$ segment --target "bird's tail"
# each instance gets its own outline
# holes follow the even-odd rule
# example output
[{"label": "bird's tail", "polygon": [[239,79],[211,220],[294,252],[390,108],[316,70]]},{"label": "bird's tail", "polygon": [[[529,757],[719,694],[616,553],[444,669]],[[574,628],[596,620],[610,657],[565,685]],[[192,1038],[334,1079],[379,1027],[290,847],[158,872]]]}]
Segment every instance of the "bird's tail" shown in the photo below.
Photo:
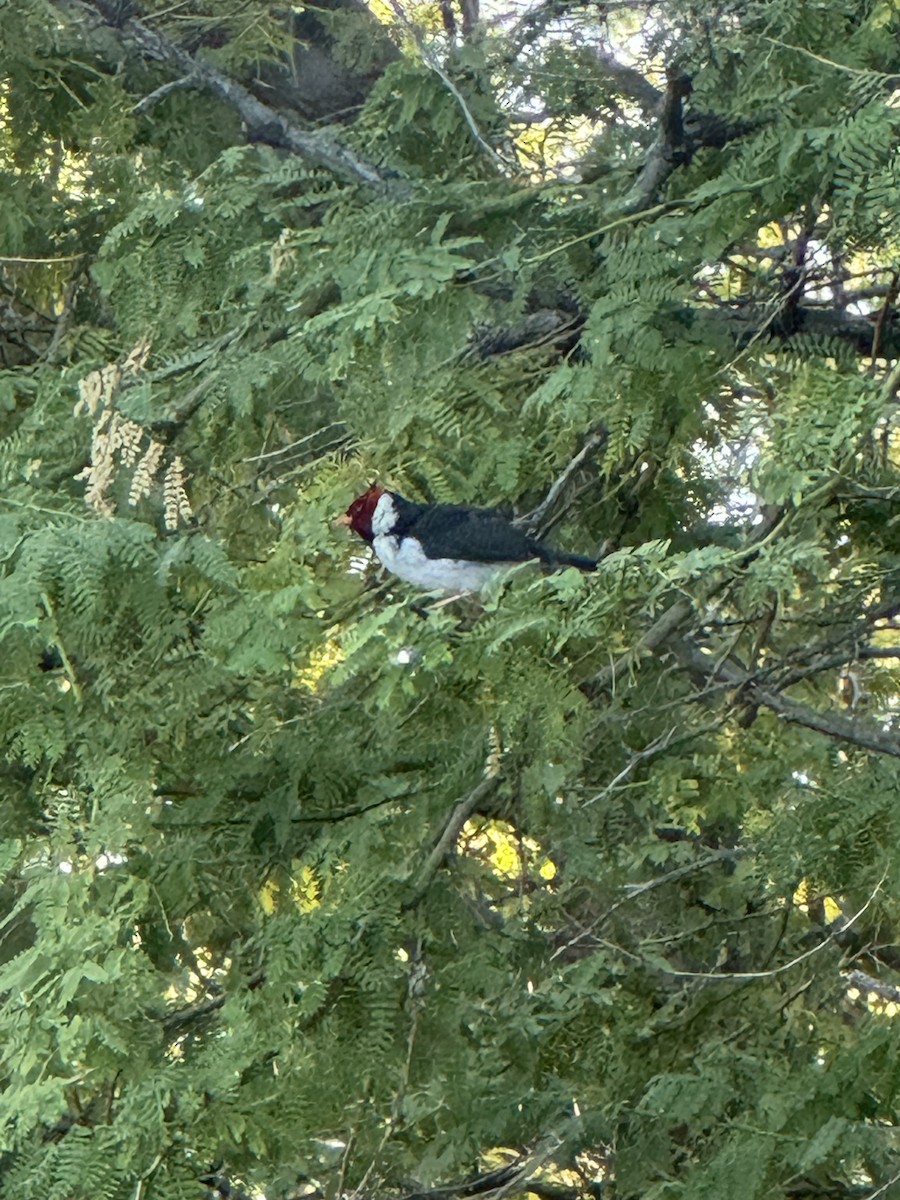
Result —
[{"label": "bird's tail", "polygon": [[559,567],[568,566],[572,566],[584,571],[592,571],[596,570],[598,565],[597,561],[586,556],[565,552],[556,551],[553,555],[553,566]]}]

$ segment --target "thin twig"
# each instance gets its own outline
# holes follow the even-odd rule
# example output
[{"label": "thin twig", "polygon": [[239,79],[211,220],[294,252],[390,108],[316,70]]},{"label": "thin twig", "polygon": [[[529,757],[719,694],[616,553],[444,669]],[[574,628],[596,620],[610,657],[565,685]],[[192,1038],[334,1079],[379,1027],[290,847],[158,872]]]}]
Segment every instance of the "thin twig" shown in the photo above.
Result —
[{"label": "thin twig", "polygon": [[632,650],[612,663],[582,685],[582,689],[589,698],[593,699],[601,692],[613,687],[621,674],[637,662],[644,653],[653,651],[674,633],[677,629],[691,614],[693,610],[689,600],[682,598],[673,603],[638,641]]},{"label": "thin twig", "polygon": [[153,1175],[163,1160],[163,1153],[159,1152],[155,1157],[147,1169],[141,1174],[136,1182],[135,1189],[133,1193],[132,1200],[141,1200],[145,1185],[150,1177]]},{"label": "thin twig", "polygon": [[493,162],[506,173],[518,170],[516,164],[507,162],[487,141],[481,132],[464,98],[450,77],[427,46],[418,27],[408,18],[398,0],[389,0],[391,7],[398,19],[412,36],[425,64],[438,76],[456,101],[475,140]]},{"label": "thin twig", "polygon": [[32,257],[10,256],[0,256],[0,263],[44,264],[53,264],[76,261],[84,256],[80,253],[78,254],[66,255],[51,257]]},{"label": "thin twig", "polygon": [[735,850],[716,851],[697,861],[674,869],[660,877],[642,884],[626,885],[626,894],[616,901],[586,927],[582,927],[575,935],[555,950],[551,956],[552,961],[581,942],[586,936],[600,942],[596,931],[603,926],[612,914],[644,893],[666,884],[689,876],[721,862],[733,860],[739,852]]},{"label": "thin twig", "polygon": [[900,75],[875,71],[865,68],[856,68],[822,56],[805,47],[784,42],[770,36],[763,36],[762,40],[780,48],[800,54],[831,68],[855,76],[882,80],[885,86],[894,87],[900,80]]},{"label": "thin twig", "polygon": [[83,697],[81,689],[71,661],[62,640],[58,627],[54,608],[47,592],[41,592],[41,600],[48,618],[52,624],[53,636],[53,642],[60,656],[67,679],[77,702],[81,705]]},{"label": "thin twig", "polygon": [[354,1129],[348,1135],[342,1156],[341,1161],[337,1186],[335,1195],[342,1198],[345,1194],[345,1181],[354,1142]]},{"label": "thin twig", "polygon": [[862,1200],[874,1200],[892,1186],[900,1180],[900,1170],[897,1173],[867,1196],[862,1198]]},{"label": "thin twig", "polygon": [[583,808],[608,798],[631,773],[639,763],[649,758],[665,749],[678,731],[679,726],[673,726],[670,730],[656,739],[640,751],[632,751],[626,764],[602,791],[584,802]]},{"label": "thin twig", "polygon": [[[640,884],[623,884],[623,890],[627,893],[626,899],[633,899],[649,891],[654,890],[668,883],[679,880],[719,862],[726,861],[730,862],[741,856],[743,852],[736,848],[729,848],[714,851],[704,858],[692,863],[675,868],[661,876]],[[620,900],[617,905],[625,902]]]},{"label": "thin twig", "polygon": [[240,461],[246,464],[259,461],[287,454],[327,431],[337,428],[346,428],[346,421],[334,421],[289,444],[270,451],[247,457]]},{"label": "thin twig", "polygon": [[[390,1117],[385,1123],[384,1132],[368,1166],[357,1186],[353,1190],[350,1196],[356,1200],[365,1195],[368,1183],[388,1142],[400,1126],[403,1103],[409,1087],[412,1066],[422,1006],[420,997],[414,995],[411,987],[408,996],[408,1001],[411,1012],[405,1059],[401,1069],[400,1080],[394,1095]],[[344,1194],[339,1189],[337,1196]]]},{"label": "thin twig", "polygon": [[637,211],[626,211],[620,216],[588,232],[569,239],[545,251],[522,260],[525,265],[535,265],[586,241],[600,237],[622,226],[633,225],[652,218],[681,210],[698,211],[727,196],[751,192],[756,193],[765,185],[772,182],[776,177],[769,175],[747,183],[739,183],[724,187],[714,194],[705,194],[699,197],[687,196],[664,201],[652,207]]},{"label": "thin twig", "polygon": [[201,82],[195,73],[191,72],[177,79],[166,82],[145,97],[131,108],[132,115],[145,115],[153,107],[172,92],[191,87],[199,87]]},{"label": "thin twig", "polygon": [[696,978],[721,981],[744,981],[766,979],[785,973],[820,952],[831,943],[836,941],[838,935],[843,936],[870,907],[879,893],[887,875],[886,870],[865,903],[838,931],[828,934],[823,941],[784,964],[767,970],[746,972],[701,972],[685,971],[673,968],[667,968],[666,973],[678,978]]},{"label": "thin twig", "polygon": [[521,518],[519,523],[526,525],[530,529],[539,530],[548,514],[552,510],[571,478],[596,449],[604,446],[608,439],[608,431],[603,427],[599,427],[588,436],[583,446],[569,462],[551,486],[545,498],[532,512]]}]

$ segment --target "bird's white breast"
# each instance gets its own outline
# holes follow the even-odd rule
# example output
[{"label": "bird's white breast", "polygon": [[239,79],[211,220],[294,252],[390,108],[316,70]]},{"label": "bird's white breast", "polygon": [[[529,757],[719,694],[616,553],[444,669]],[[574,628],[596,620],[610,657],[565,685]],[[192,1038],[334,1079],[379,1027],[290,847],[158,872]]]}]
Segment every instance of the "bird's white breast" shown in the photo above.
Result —
[{"label": "bird's white breast", "polygon": [[414,537],[408,536],[401,538],[390,533],[397,523],[396,508],[390,495],[386,493],[378,499],[372,516],[373,550],[381,563],[400,578],[424,590],[454,593],[477,591],[507,564],[499,563],[483,563],[445,558],[430,558],[425,555],[421,543]]},{"label": "bird's white breast", "polygon": [[502,568],[504,564],[490,564],[443,558],[431,559],[426,556],[419,541],[412,536],[400,537],[383,534],[374,536],[373,549],[378,558],[385,567],[399,577],[425,590],[440,590],[450,593],[477,591]]}]

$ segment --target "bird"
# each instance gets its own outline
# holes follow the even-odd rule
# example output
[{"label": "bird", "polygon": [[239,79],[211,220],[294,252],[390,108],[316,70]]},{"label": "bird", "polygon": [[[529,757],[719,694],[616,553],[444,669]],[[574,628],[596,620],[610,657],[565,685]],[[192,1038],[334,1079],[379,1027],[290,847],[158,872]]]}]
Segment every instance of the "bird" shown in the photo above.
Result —
[{"label": "bird", "polygon": [[391,573],[423,590],[443,592],[452,595],[478,591],[503,568],[532,560],[549,569],[571,566],[586,572],[596,570],[597,562],[589,557],[551,548],[514,525],[497,510],[464,505],[415,503],[374,483],[353,501],[336,523],[348,527],[369,544],[379,560]]}]

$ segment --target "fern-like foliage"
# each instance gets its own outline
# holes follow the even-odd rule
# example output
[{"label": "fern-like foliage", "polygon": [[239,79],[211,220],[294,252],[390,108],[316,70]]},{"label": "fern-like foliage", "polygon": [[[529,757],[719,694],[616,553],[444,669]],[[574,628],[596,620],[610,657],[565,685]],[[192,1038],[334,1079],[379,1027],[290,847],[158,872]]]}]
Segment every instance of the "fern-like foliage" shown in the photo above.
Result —
[{"label": "fern-like foliage", "polygon": [[[138,11],[25,2],[0,8],[0,969],[0,1200],[225,1200],[473,1195],[669,1200],[888,1196],[897,1183],[897,1005],[900,1001],[897,428],[897,12],[888,2],[732,3],[721,13],[681,0],[644,19],[642,6],[508,14],[410,11],[151,2]],[[392,577],[332,520],[373,478],[419,501],[496,505],[558,546],[600,557],[596,572],[513,570],[475,596],[437,604]]]}]

